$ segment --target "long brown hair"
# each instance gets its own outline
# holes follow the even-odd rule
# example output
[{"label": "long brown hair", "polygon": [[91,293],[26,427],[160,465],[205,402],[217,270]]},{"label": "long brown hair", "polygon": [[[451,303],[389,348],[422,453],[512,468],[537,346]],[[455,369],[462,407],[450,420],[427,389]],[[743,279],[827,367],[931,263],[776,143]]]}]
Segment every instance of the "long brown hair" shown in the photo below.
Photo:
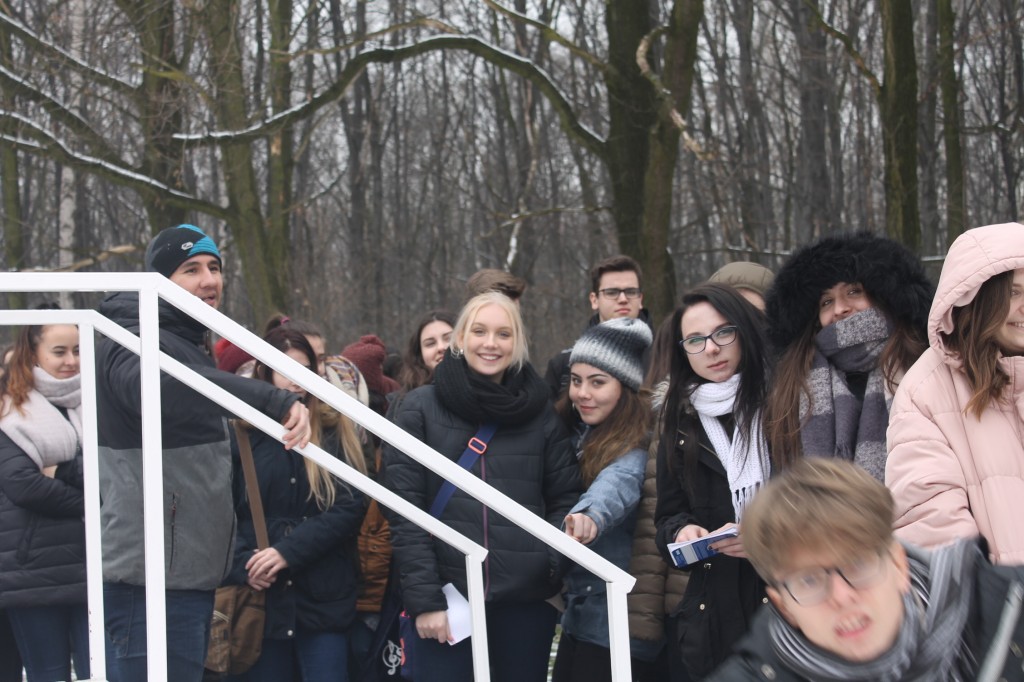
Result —
[{"label": "long brown hair", "polygon": [[974,299],[965,306],[954,308],[952,312],[953,330],[948,334],[942,333],[943,340],[948,348],[959,355],[963,363],[963,369],[973,393],[964,410],[964,414],[973,413],[978,419],[989,405],[1001,399],[1010,377],[997,365],[1000,353],[996,335],[1005,323],[1010,304],[1014,271],[1008,271],[991,277],[983,283]]},{"label": "long brown hair", "polygon": [[[344,462],[362,473],[367,472],[361,441],[354,424],[349,419],[326,406],[313,393],[307,393],[304,401],[310,413],[311,443],[320,446],[324,443],[325,429],[336,430],[341,455]],[[315,498],[318,508],[325,510],[333,506],[335,499],[335,484],[332,474],[308,458],[303,458],[310,488],[310,499]],[[311,371],[315,372],[317,358],[305,335],[284,325],[272,328],[264,340],[282,353],[293,348],[305,354]],[[272,383],[274,370],[261,362],[257,362],[254,371],[255,378]]]},{"label": "long brown hair", "polygon": [[[821,327],[815,318],[792,343],[788,345],[776,361],[764,412],[766,436],[774,467],[782,468],[796,462],[802,455],[800,404],[803,394],[810,398],[807,382],[815,352],[815,338]],[[927,348],[927,343],[918,329],[907,321],[895,318],[879,302],[874,303],[893,324],[893,330],[879,357],[879,364],[889,390],[894,392],[902,376]]]},{"label": "long brown hair", "polygon": [[[579,458],[581,474],[584,485],[589,487],[604,468],[633,449],[646,449],[649,443],[652,417],[648,390],[635,391],[623,384],[619,399],[615,407],[604,421],[593,427],[585,441]],[[567,390],[558,401],[556,409],[571,430],[578,422]]]}]

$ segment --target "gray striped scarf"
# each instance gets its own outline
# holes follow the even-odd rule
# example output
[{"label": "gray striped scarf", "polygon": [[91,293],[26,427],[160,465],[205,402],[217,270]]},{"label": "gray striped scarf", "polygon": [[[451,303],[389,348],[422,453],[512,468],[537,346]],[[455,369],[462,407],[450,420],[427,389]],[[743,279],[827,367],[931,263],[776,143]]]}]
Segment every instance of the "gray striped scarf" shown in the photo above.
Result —
[{"label": "gray striped scarf", "polygon": [[976,540],[964,540],[935,550],[930,556],[922,551],[908,548],[911,588],[903,597],[904,614],[902,624],[892,647],[877,659],[865,662],[849,662],[812,644],[773,609],[769,630],[774,650],[787,667],[799,675],[815,682],[864,681],[881,682],[932,682],[937,680],[960,682],[973,679],[974,663],[963,651],[962,633],[966,624],[979,551]]},{"label": "gray striped scarf", "polygon": [[[889,411],[885,390],[885,380],[878,361],[885,344],[892,333],[891,323],[879,309],[872,307],[822,329],[816,336],[814,357],[807,383],[809,395],[801,395],[801,442],[804,455],[841,458],[856,463],[880,481],[884,479],[886,452],[886,433]],[[867,374],[866,390],[862,401],[852,394],[847,384],[846,375],[854,372]]]}]

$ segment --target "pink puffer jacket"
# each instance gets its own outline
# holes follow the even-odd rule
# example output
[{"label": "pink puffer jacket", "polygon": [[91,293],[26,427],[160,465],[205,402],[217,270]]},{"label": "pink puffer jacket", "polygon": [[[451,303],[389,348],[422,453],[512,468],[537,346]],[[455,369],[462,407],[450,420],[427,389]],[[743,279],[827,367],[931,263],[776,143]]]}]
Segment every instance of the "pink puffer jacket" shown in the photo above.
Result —
[{"label": "pink puffer jacket", "polygon": [[1003,272],[1024,268],[1024,224],[1008,223],[972,229],[960,236],[949,249],[929,317],[928,332],[930,347],[906,374],[897,391],[890,414],[886,483],[895,496],[897,535],[903,540],[926,547],[940,545],[961,537],[982,535],[988,542],[993,562],[1004,564],[1024,564],[1024,356],[1000,357],[999,366],[1010,377],[1006,400],[990,405],[980,418],[963,412],[972,394],[959,357],[944,347],[940,332],[952,331],[952,309],[971,302],[986,279]]}]

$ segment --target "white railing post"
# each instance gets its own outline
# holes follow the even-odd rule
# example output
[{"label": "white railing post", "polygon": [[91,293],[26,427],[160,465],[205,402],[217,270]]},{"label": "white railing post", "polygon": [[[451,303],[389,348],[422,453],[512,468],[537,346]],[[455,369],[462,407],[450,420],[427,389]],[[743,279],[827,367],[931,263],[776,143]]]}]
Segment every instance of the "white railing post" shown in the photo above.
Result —
[{"label": "white railing post", "polygon": [[629,642],[627,595],[629,588],[617,582],[608,582],[606,586],[606,594],[609,612],[609,630],[612,677],[616,682],[629,682],[632,678]]},{"label": "white railing post", "polygon": [[89,613],[89,632],[90,674],[93,679],[106,679],[106,669],[101,540],[97,417],[95,351],[95,338],[94,325],[82,322],[79,326],[81,371],[82,415],[83,439],[83,479],[85,515],[87,594]]},{"label": "white railing post", "polygon": [[470,605],[471,624],[472,628],[471,644],[473,656],[474,680],[490,681],[489,658],[485,612],[484,587],[481,562],[473,562],[467,554],[466,559],[468,600]]},{"label": "white railing post", "polygon": [[165,502],[162,460],[162,429],[160,379],[158,295],[156,288],[146,287],[139,290],[140,353],[143,472],[143,496],[146,597],[147,667],[149,682],[167,682],[167,668],[164,512]]}]

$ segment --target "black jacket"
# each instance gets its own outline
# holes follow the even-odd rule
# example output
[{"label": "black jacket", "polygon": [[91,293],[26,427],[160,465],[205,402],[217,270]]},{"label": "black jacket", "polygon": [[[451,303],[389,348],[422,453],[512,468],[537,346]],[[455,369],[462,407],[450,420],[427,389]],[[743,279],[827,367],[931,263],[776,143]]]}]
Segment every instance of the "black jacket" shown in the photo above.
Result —
[{"label": "black jacket", "polygon": [[[560,351],[549,360],[545,373],[544,380],[551,392],[552,400],[557,401],[568,386],[570,374],[570,358],[573,347],[571,346]],[[647,308],[642,308],[638,317],[650,327],[654,333]],[[649,366],[650,346],[643,351],[642,361],[645,372]],[[596,312],[590,318],[587,325],[587,329],[601,323],[599,316]]]},{"label": "black jacket", "polygon": [[58,466],[54,478],[45,477],[27,454],[0,430],[0,608],[86,603],[84,508],[82,485],[82,458],[80,453],[73,459]]},{"label": "black jacket", "polygon": [[[987,561],[987,550],[978,555],[978,564],[973,586],[973,596],[963,639],[980,667],[990,657],[1002,663],[994,668],[998,674],[992,678],[1007,682],[1024,682],[1024,654],[1024,617],[1018,600],[1016,612],[1011,605],[1011,589],[1024,589],[1024,567],[994,566]],[[774,614],[767,608],[761,611],[755,619],[750,633],[737,644],[733,655],[706,679],[710,682],[735,682],[769,680],[776,682],[810,682],[784,666],[774,651],[769,634],[769,623]],[[996,642],[997,630],[1005,619],[1012,635],[1002,646]]]},{"label": "black jacket", "polygon": [[[500,424],[486,451],[471,470],[475,475],[557,527],[578,498],[583,486],[565,427],[549,405],[529,421],[515,426]],[[545,599],[556,593],[567,565],[560,553],[457,489],[440,517],[446,524],[489,549],[484,568],[486,600],[497,602],[527,602]],[[467,592],[464,554],[397,515],[389,514],[392,542],[400,573],[405,607],[411,616],[447,608],[441,587],[451,581],[465,596]],[[433,384],[409,392],[395,414],[395,424],[456,462],[479,427],[445,408],[440,402]],[[384,444],[384,485],[418,507],[429,511],[443,480],[389,444]]]},{"label": "black jacket", "polygon": [[[354,619],[359,588],[359,573],[356,540],[365,511],[365,499],[362,493],[335,478],[335,501],[328,510],[322,511],[311,497],[304,457],[256,429],[251,429],[249,434],[270,544],[290,565],[281,572],[267,594],[265,636],[274,639],[292,638],[297,628],[314,632],[345,630]],[[234,491],[238,524],[233,566],[229,582],[243,585],[246,581],[245,564],[256,549],[256,537],[237,445],[233,436]],[[328,431],[322,448],[337,456],[339,446],[334,431]]]},{"label": "black jacket", "polygon": [[[161,413],[163,457],[166,589],[213,590],[220,584],[231,564],[234,517],[231,496],[231,461],[225,409],[168,375],[161,372]],[[105,337],[97,345],[97,396],[104,581],[145,585],[143,538],[141,399],[140,357]],[[219,371],[205,349],[205,329],[197,322],[161,299],[159,307],[160,350],[275,419],[282,419],[298,396],[267,383]],[[100,312],[134,333],[138,333],[138,296],[133,291],[110,295],[101,305]]]},{"label": "black jacket", "polygon": [[[765,601],[764,584],[749,561],[724,555],[717,555],[688,568],[690,576],[683,598],[670,616],[677,619],[676,634],[683,661],[693,680],[701,679],[727,658],[732,646],[749,628],[754,614]],[[681,527],[695,523],[710,531],[736,520],[726,472],[695,415],[685,414],[680,417],[678,437],[672,440],[661,438],[657,455],[657,503],[655,515],[657,545],[667,563],[674,566],[667,549]],[[692,486],[687,484],[683,460],[683,447],[692,439],[697,439],[698,461]]]}]

